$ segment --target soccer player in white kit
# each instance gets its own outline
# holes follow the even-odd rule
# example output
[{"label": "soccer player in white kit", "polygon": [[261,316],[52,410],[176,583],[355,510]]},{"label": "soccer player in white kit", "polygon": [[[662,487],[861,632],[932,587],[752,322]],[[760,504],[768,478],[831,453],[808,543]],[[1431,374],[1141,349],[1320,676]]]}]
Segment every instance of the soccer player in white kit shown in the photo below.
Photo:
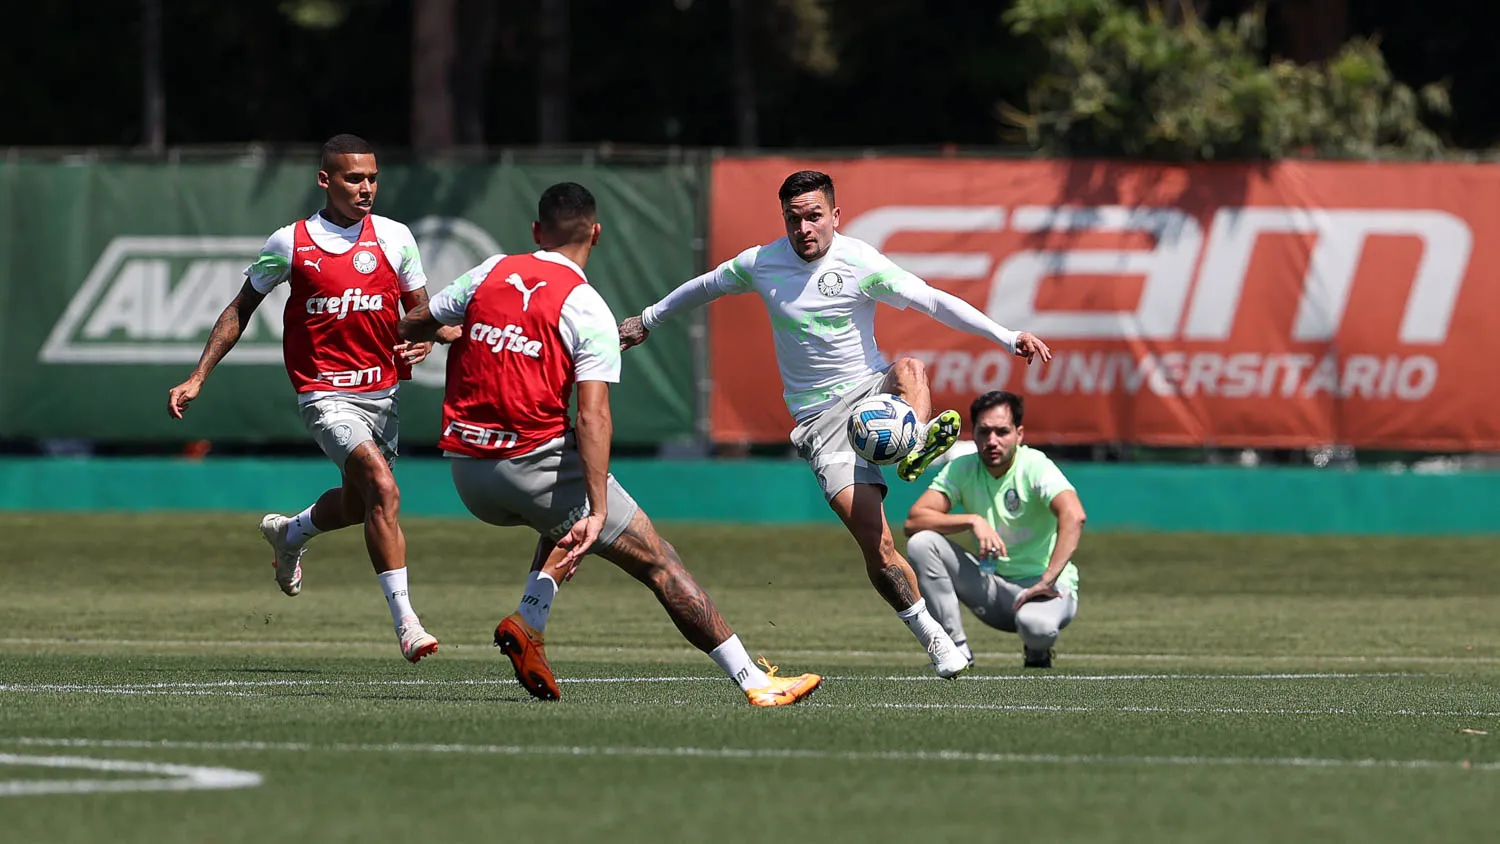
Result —
[{"label": "soccer player in white kit", "polygon": [[[283,351],[288,374],[298,396],[299,414],[324,453],[342,470],[342,482],[296,516],[266,514],[259,528],[272,549],[276,580],[284,593],[294,597],[301,592],[304,543],[320,533],[362,523],[369,556],[387,601],[403,656],[413,663],[438,650],[438,641],[425,630],[410,603],[403,534],[398,521],[399,492],[389,464],[398,449],[396,394],[400,373],[428,356],[432,343],[402,343],[397,335],[398,306],[409,310],[427,302],[426,278],[413,236],[405,224],[372,214],[379,170],[372,147],[360,137],[345,134],[332,137],[323,147],[317,183],[326,193],[326,207],[307,219],[282,228],[270,236],[256,261],[245,269],[246,283],[218,319],[199,362],[190,377],[169,392],[169,414],[180,419],[217,363],[232,349],[257,307],[274,287],[286,281],[292,288],[284,313]],[[447,329],[436,339],[448,343],[458,335],[457,329]]]},{"label": "soccer player in white kit", "polygon": [[826,498],[861,548],[870,581],[925,648],[938,675],[947,679],[965,671],[970,663],[925,607],[914,571],[896,549],[882,503],[887,488],[879,467],[860,458],[848,444],[845,427],[851,408],[864,398],[884,392],[900,396],[912,406],[925,428],[918,447],[899,464],[898,475],[911,482],[957,440],[962,417],[952,409],[933,416],[924,364],[911,357],[889,363],[876,345],[873,326],[877,301],[903,309],[913,307],[947,325],[990,340],[1028,361],[1052,357],[1049,348],[1033,334],[1006,329],[960,298],[931,287],[864,242],[836,233],[839,217],[831,177],[813,170],[791,174],[778,191],[787,236],[770,244],[752,247],[710,272],[685,283],[619,327],[623,350],[645,341],[650,331],[671,317],[732,293],[759,293],[769,312],[786,403],[796,423],[790,439],[818,478]]}]

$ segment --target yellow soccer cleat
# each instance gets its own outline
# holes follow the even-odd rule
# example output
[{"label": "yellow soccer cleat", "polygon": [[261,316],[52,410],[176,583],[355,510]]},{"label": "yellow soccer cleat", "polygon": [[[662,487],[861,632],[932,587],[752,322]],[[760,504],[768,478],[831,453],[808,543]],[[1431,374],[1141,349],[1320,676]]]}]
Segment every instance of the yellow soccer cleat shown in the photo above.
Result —
[{"label": "yellow soccer cleat", "polygon": [[820,685],[822,676],[814,674],[804,674],[794,677],[776,677],[778,667],[771,664],[762,656],[758,661],[764,669],[770,681],[770,685],[745,691],[750,704],[759,707],[773,707],[793,704],[811,695]]},{"label": "yellow soccer cleat", "polygon": [[935,459],[942,455],[956,443],[961,430],[961,417],[956,410],[947,410],[940,413],[929,422],[926,430],[925,441],[900,461],[897,471],[898,475],[903,481],[910,482],[915,481]]}]

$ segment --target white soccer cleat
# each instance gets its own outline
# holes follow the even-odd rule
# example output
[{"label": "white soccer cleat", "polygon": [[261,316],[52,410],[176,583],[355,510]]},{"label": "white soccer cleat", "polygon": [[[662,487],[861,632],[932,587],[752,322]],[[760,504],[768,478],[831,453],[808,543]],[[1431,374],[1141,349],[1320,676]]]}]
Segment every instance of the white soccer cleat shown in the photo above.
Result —
[{"label": "white soccer cleat", "polygon": [[438,640],[426,631],[415,616],[404,617],[401,624],[396,630],[403,655],[408,661],[415,663],[438,650],[439,645]]},{"label": "white soccer cleat", "polygon": [[305,550],[302,546],[293,546],[287,540],[287,534],[291,519],[279,514],[266,514],[260,524],[260,532],[273,549],[273,567],[275,571],[275,578],[282,591],[289,596],[297,596],[301,590],[302,578],[300,562]]},{"label": "white soccer cleat", "polygon": [[972,665],[972,660],[954,645],[949,635],[945,633],[934,638],[926,648],[938,677],[945,679],[951,679],[967,671]]}]

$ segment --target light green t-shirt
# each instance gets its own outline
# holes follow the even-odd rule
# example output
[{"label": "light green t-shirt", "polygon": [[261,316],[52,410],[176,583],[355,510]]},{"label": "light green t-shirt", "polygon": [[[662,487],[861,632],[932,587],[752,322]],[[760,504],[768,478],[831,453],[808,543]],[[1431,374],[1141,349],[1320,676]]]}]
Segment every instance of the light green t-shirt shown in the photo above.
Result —
[{"label": "light green t-shirt", "polygon": [[[981,568],[1009,579],[1035,578],[1044,575],[1057,539],[1057,517],[1049,510],[1053,498],[1061,492],[1074,489],[1058,467],[1042,452],[1023,445],[1018,447],[1014,461],[1006,474],[998,478],[992,476],[976,453],[955,458],[944,465],[928,489],[944,493],[949,499],[953,511],[979,515],[995,528],[1005,545],[1010,556],[981,560]],[[1077,592],[1078,571],[1070,560],[1058,580],[1059,587],[1068,592]]]}]

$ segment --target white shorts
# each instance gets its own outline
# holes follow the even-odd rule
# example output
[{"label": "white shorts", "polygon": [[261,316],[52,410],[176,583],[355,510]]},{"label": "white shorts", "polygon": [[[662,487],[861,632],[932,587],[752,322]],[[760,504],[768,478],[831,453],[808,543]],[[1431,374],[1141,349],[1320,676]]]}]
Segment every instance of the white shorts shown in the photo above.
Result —
[{"label": "white shorts", "polygon": [[870,484],[879,487],[883,496],[887,489],[880,467],[861,458],[848,442],[847,425],[853,406],[865,399],[882,392],[886,375],[881,371],[843,394],[837,403],[797,423],[790,437],[800,456],[807,461],[819,482],[826,500],[830,501],[842,490],[856,483]]},{"label": "white shorts", "polygon": [[[505,459],[480,459],[451,456],[451,471],[456,490],[468,510],[483,522],[502,526],[527,525],[552,541],[562,538],[577,521],[590,513],[581,457],[570,432],[561,442],[517,457]],[[595,548],[607,548],[625,531],[638,509],[637,503],[610,474],[607,478],[607,513]]]},{"label": "white shorts", "polygon": [[326,396],[301,405],[298,411],[308,430],[326,455],[342,470],[353,452],[365,442],[374,441],[388,462],[393,461],[398,452],[399,430],[396,395],[368,398],[355,394],[344,393]]}]

